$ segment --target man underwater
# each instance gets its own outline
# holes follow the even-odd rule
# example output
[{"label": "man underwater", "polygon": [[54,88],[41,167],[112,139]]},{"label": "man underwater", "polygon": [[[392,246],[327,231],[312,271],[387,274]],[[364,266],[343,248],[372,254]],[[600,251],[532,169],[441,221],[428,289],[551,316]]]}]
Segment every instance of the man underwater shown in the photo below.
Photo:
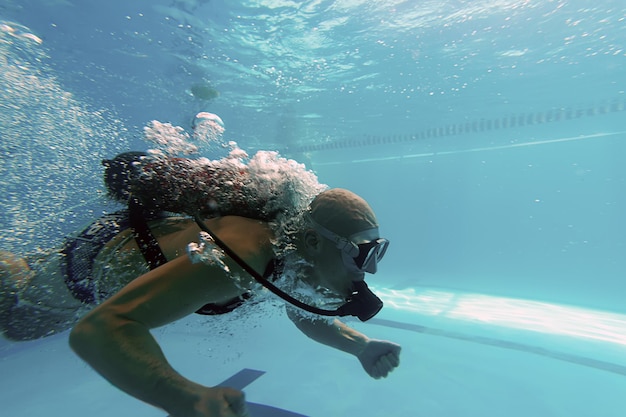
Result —
[{"label": "man underwater", "polygon": [[[115,179],[123,179],[123,197],[128,197],[130,225],[114,235],[97,254],[91,274],[103,283],[116,283],[123,288],[107,295],[106,285],[66,285],[67,304],[58,311],[73,311],[58,331],[76,319],[78,310],[93,309],[76,324],[70,335],[70,346],[86,361],[114,385],[141,400],[166,410],[173,417],[246,416],[243,392],[234,389],[202,386],[178,374],[169,364],[149,330],[193,313],[218,314],[237,308],[258,290],[257,279],[281,286],[289,297],[305,287],[313,296],[298,299],[300,306],[287,308],[287,315],[303,333],[314,340],[356,356],[366,372],[373,378],[385,377],[399,365],[400,346],[391,342],[371,339],[342,323],[333,315],[354,315],[366,321],[380,310],[382,303],[366,286],[365,272],[375,273],[389,243],[380,237],[376,217],[366,201],[346,189],[324,189],[310,179],[310,175],[282,158],[265,154],[244,166],[231,162],[217,166],[206,161],[200,164],[181,159],[160,159],[132,156]],[[19,303],[20,297],[28,300],[33,285],[19,282],[23,279],[38,280],[37,276],[14,259],[5,264],[3,279],[6,293],[18,301],[2,314],[5,334],[17,333],[27,337],[27,331],[14,328],[21,323],[26,328],[28,320],[15,319],[15,312],[28,313],[28,303]],[[80,287],[91,293],[93,303],[75,299]],[[174,209],[194,217],[163,217],[162,212]],[[149,233],[142,232],[140,221],[131,222],[133,217],[143,217]],[[265,175],[264,183],[257,182],[269,168],[281,175]],[[40,305],[36,305],[37,317],[44,320]],[[202,230],[199,243],[190,245]],[[145,196],[153,188],[161,192]],[[59,296],[52,304],[63,305]],[[50,275],[63,278],[61,272]],[[302,310],[307,305],[313,313]]]}]

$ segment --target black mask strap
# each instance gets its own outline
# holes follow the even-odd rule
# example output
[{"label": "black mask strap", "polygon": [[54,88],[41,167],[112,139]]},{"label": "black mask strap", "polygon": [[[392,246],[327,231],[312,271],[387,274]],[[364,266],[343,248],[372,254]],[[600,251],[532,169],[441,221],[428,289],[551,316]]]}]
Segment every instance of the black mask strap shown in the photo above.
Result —
[{"label": "black mask strap", "polygon": [[[370,313],[363,313],[359,306],[362,303],[354,303],[353,299],[360,298],[355,297],[342,306],[335,310],[330,310],[322,309],[306,304],[284,292],[262,276],[251,267],[211,231],[204,223],[197,214],[194,217],[195,221],[202,231],[206,232],[221,249],[247,272],[258,282],[273,293],[284,300],[297,307],[312,313],[325,316],[343,316],[350,315],[357,316],[361,321],[365,321],[374,316],[382,307],[382,301],[368,290],[368,301],[370,298],[369,293],[381,304],[376,304],[375,312],[371,315],[372,308],[366,308]],[[363,282],[366,288],[366,284]]]}]

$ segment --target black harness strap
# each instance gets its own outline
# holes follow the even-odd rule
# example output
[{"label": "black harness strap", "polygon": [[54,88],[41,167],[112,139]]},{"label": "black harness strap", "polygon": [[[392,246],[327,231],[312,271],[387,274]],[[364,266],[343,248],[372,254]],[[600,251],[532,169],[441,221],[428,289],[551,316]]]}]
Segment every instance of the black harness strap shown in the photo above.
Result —
[{"label": "black harness strap", "polygon": [[156,239],[152,233],[147,223],[144,210],[140,203],[131,198],[129,205],[129,212],[130,226],[134,234],[135,239],[143,256],[151,271],[164,264],[168,262],[160,247]]},{"label": "black harness strap", "polygon": [[[129,214],[130,226],[134,234],[134,237],[145,260],[151,271],[168,262],[147,223],[144,210],[141,204],[131,198],[129,205]],[[228,301],[222,305],[211,303],[205,305],[195,313],[205,315],[216,315],[228,313],[241,305],[252,296],[252,292],[244,292],[243,294]]]}]

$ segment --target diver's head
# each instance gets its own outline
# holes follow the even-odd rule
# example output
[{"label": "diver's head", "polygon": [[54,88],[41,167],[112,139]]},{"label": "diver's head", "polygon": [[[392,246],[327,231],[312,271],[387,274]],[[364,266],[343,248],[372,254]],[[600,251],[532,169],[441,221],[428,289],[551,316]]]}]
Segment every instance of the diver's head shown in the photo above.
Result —
[{"label": "diver's head", "polygon": [[104,182],[109,196],[115,200],[122,203],[127,203],[130,196],[130,190],[133,180],[138,177],[141,172],[141,161],[149,155],[144,152],[138,152],[126,152],[118,155],[114,158],[110,160],[103,160],[102,163],[105,168],[104,173]]},{"label": "diver's head", "polygon": [[330,189],[319,194],[310,204],[300,247],[303,255],[313,266],[312,277],[316,283],[334,291],[339,295],[347,296],[351,293],[354,281],[362,281],[366,272],[373,273],[377,272],[377,263],[382,259],[389,242],[385,239],[380,238],[377,221],[374,212],[365,200],[354,193],[344,189]]}]

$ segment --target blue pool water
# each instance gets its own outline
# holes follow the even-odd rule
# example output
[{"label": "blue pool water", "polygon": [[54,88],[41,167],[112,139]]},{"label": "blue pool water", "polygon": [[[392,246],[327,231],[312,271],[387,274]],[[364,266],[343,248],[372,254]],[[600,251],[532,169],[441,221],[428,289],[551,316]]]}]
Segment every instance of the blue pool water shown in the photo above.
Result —
[{"label": "blue pool water", "polygon": [[[374,323],[350,323],[370,336],[403,344],[402,366],[383,382],[370,380],[353,359],[304,339],[278,310],[238,324],[190,317],[156,332],[170,359],[184,375],[211,386],[238,375],[262,375],[245,387],[249,401],[293,415],[322,416],[623,416],[626,381],[626,220],[626,170],[626,8],[621,1],[405,1],[325,0],[297,2],[279,0],[63,1],[4,0],[0,5],[0,157],[0,249],[31,257],[47,251],[99,214],[118,208],[102,195],[100,160],[129,149],[149,149],[142,130],[154,119],[190,130],[193,116],[202,110],[216,113],[225,121],[227,138],[249,152],[272,149],[306,164],[327,185],[352,189],[369,201],[391,246],[375,277],[368,279],[387,304]],[[113,389],[69,352],[65,333],[30,343],[0,342],[0,407],[7,416],[164,415]]]}]

